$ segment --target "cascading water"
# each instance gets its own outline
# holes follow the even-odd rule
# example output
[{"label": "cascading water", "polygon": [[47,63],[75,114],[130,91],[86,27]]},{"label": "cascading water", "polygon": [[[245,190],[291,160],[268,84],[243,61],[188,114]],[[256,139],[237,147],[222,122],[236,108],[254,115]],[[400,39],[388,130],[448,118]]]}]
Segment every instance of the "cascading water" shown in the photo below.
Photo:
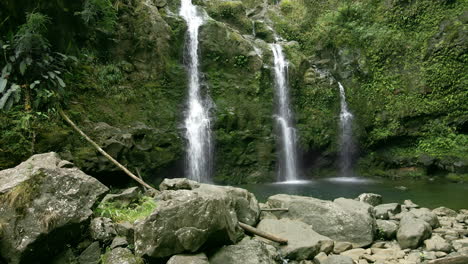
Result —
[{"label": "cascading water", "polygon": [[180,14],[186,22],[188,27],[185,60],[187,65],[189,78],[188,82],[189,90],[187,109],[184,123],[186,131],[187,147],[187,152],[188,178],[200,182],[209,182],[212,165],[212,141],[209,111],[209,100],[203,97],[201,93],[198,50],[199,46],[198,36],[200,27],[204,21],[203,14],[198,11],[196,6],[192,5],[192,0],[182,0],[181,5]]},{"label": "cascading water", "polygon": [[346,99],[345,91],[343,85],[339,82],[338,82],[340,93],[340,104],[341,108],[340,115],[340,127],[341,131],[340,142],[340,149],[339,160],[340,164],[341,176],[352,176],[353,156],[355,149],[352,132],[352,123],[354,118],[353,114],[349,111]]},{"label": "cascading water", "polygon": [[280,160],[279,181],[284,181],[289,182],[298,180],[296,153],[296,134],[292,119],[293,119],[292,112],[289,105],[289,95],[287,78],[288,70],[288,63],[285,58],[282,48],[280,44],[270,44],[274,57],[274,62],[275,84],[278,103],[277,109],[277,113],[275,116],[280,132],[280,148],[281,146]]}]

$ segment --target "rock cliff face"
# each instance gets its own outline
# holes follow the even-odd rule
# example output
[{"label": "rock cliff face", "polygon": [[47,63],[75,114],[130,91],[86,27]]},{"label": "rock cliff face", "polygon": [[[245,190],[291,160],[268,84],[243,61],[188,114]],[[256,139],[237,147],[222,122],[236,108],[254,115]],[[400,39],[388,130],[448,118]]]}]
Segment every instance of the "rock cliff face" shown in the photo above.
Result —
[{"label": "rock cliff face", "polygon": [[[361,155],[358,167],[360,174],[399,177],[421,177],[428,174],[445,176],[462,181],[468,172],[466,152],[462,147],[467,144],[465,73],[466,57],[466,4],[456,1],[441,3],[392,1],[378,4],[368,0],[357,3],[323,3],[319,1],[274,1],[246,0],[240,1],[200,0],[194,2],[206,11],[209,18],[200,30],[200,48],[203,91],[211,94],[213,125],[216,143],[215,181],[234,183],[269,181],[274,179],[276,167],[276,142],[273,127],[274,100],[271,52],[267,44],[275,41],[275,32],[281,37],[289,66],[289,79],[304,173],[309,176],[335,174],[338,133],[339,95],[336,80],[340,80],[346,88],[350,107],[356,117],[355,131]],[[63,39],[51,36],[51,42],[59,51],[75,53],[80,56],[80,62],[66,78],[70,92],[67,107],[71,116],[112,155],[147,178],[183,176],[184,144],[182,122],[187,90],[184,62],[185,23],[177,13],[181,1],[119,0],[112,7],[116,13],[115,27],[112,33],[103,34],[98,27],[89,30],[77,16],[58,16],[60,5],[70,12],[80,12],[83,6],[59,1],[53,5],[40,0],[37,7],[22,1],[27,11],[34,10],[51,15],[51,33],[62,32]],[[21,112],[0,113],[0,128],[9,132],[0,135],[0,168],[12,167],[33,153],[51,151],[57,151],[87,172],[96,175],[115,173],[115,168],[100,157],[59,120],[37,121],[31,125],[32,133],[26,133],[17,120]],[[3,8],[19,21],[18,5],[1,3]],[[404,21],[398,16],[404,13]]]}]

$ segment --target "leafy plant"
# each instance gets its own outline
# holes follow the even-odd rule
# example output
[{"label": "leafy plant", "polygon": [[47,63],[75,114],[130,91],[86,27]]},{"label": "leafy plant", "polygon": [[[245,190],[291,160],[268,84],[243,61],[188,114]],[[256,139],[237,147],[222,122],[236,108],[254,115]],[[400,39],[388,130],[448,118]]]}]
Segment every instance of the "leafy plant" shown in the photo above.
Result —
[{"label": "leafy plant", "polygon": [[55,53],[51,52],[49,43],[45,36],[50,19],[45,15],[38,13],[28,13],[26,23],[22,25],[14,36],[12,40],[8,41],[0,42],[1,50],[3,54],[4,65],[0,77],[0,110],[9,110],[14,104],[19,103],[22,97],[24,97],[24,107],[27,112],[33,108],[38,109],[46,104],[52,104],[64,91],[65,83],[61,77],[68,60],[77,60],[73,57],[70,57],[60,53]]},{"label": "leafy plant", "polygon": [[117,22],[117,12],[110,0],[86,0],[84,4],[83,11],[76,13],[76,14],[81,16],[86,25],[104,33],[109,34],[113,33]]},{"label": "leafy plant", "polygon": [[153,198],[147,196],[143,196],[137,201],[125,207],[121,207],[118,203],[103,203],[98,206],[95,212],[98,216],[110,218],[116,222],[121,222],[125,221],[132,222],[150,215],[154,210],[158,206]]}]

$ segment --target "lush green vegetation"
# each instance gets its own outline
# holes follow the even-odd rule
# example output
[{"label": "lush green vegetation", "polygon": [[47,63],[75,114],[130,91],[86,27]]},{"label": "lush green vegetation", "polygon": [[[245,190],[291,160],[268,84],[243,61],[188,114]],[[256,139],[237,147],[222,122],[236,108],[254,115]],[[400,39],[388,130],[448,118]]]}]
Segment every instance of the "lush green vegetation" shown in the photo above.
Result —
[{"label": "lush green vegetation", "polygon": [[128,205],[123,206],[117,202],[101,203],[95,210],[95,215],[102,217],[106,217],[111,219],[117,223],[126,221],[132,223],[137,220],[144,218],[148,216],[153,212],[157,205],[153,197],[144,196],[137,200],[133,202]]},{"label": "lush green vegetation", "polygon": [[[273,118],[274,98],[270,51],[267,43],[274,41],[273,27],[279,36],[291,42],[284,45],[290,64],[289,79],[301,150],[306,168],[334,171],[337,148],[339,101],[337,84],[329,81],[327,73],[344,84],[350,107],[356,118],[355,132],[360,148],[359,170],[361,174],[394,177],[424,177],[428,175],[446,176],[454,180],[466,179],[468,159],[467,48],[467,1],[444,1],[403,0],[379,1],[363,0],[347,1],[295,0],[269,1],[265,10],[260,0],[227,1],[197,1],[215,21],[208,21],[200,30],[203,79],[213,101],[213,127],[216,140],[216,180],[229,183],[264,181],[273,180],[275,173],[276,150]],[[134,170],[139,170],[144,177],[182,176],[184,147],[182,121],[186,91],[186,74],[183,64],[183,47],[186,27],[184,21],[176,16],[177,0],[151,10],[143,1],[93,0],[75,2],[22,0],[0,2],[0,46],[1,50],[0,107],[0,168],[11,167],[35,152],[57,151],[86,171],[98,175],[112,173],[116,168],[104,161],[57,117],[54,110],[60,106],[112,155]],[[257,40],[244,36],[255,31]],[[262,52],[262,56],[256,55],[253,45]]]}]

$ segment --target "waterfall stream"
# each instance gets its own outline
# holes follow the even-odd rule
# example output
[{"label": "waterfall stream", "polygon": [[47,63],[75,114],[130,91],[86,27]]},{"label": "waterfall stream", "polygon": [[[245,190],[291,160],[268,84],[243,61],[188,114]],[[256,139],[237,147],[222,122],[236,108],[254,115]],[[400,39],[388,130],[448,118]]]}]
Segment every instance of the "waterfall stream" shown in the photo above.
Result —
[{"label": "waterfall stream", "polygon": [[340,140],[340,146],[339,161],[341,176],[352,176],[353,155],[355,148],[352,131],[352,125],[354,117],[348,108],[345,91],[343,85],[339,82],[338,82],[340,93],[340,104],[341,108],[340,115],[340,127],[341,131]]},{"label": "waterfall stream", "polygon": [[192,4],[192,0],[182,0],[181,5],[180,14],[188,25],[185,58],[188,71],[188,90],[189,88],[187,107],[184,124],[186,130],[187,148],[187,170],[188,178],[200,182],[209,182],[212,166],[212,141],[209,111],[209,100],[202,95],[201,91],[199,65],[199,43],[198,36],[200,27],[204,21],[204,15],[198,11],[196,6]]},{"label": "waterfall stream", "polygon": [[288,63],[284,55],[281,44],[270,44],[274,57],[274,63],[275,83],[277,102],[277,112],[275,116],[280,134],[280,144],[281,149],[280,156],[280,168],[278,177],[278,181],[284,181],[289,182],[298,180],[297,163],[296,136],[295,129],[293,125],[293,117],[289,102],[289,88],[287,79],[288,69]]}]

